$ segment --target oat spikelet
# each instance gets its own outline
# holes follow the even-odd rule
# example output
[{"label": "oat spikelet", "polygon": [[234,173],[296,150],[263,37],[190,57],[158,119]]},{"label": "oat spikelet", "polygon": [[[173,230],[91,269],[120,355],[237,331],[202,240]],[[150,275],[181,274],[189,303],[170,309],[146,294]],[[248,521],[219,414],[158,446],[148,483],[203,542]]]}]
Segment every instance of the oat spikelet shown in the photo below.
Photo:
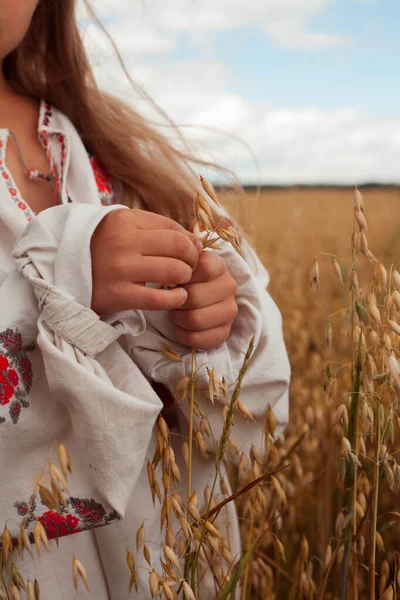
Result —
[{"label": "oat spikelet", "polygon": [[379,310],[377,306],[374,302],[370,301],[368,303],[368,309],[371,316],[376,323],[380,323],[380,321],[381,319]]},{"label": "oat spikelet", "polygon": [[387,461],[385,460],[383,464],[383,468],[385,476],[385,477],[391,490],[394,491],[396,486],[395,482],[395,478],[392,470]]},{"label": "oat spikelet", "polygon": [[72,468],[71,463],[70,456],[67,450],[63,444],[59,442],[57,449],[58,458],[60,466],[66,480],[68,476],[68,471],[71,475],[72,473]]},{"label": "oat spikelet", "polygon": [[204,435],[206,435],[211,438],[213,436],[212,435],[208,420],[206,417],[202,417],[200,423],[200,432]]},{"label": "oat spikelet", "polygon": [[189,459],[189,450],[188,443],[186,442],[184,442],[182,446],[182,453],[185,464],[188,465]]},{"label": "oat spikelet", "polygon": [[167,600],[174,600],[174,596],[171,590],[166,581],[164,581],[163,580],[162,585],[163,592]]},{"label": "oat spikelet", "polygon": [[377,265],[376,270],[376,276],[378,280],[381,285],[383,290],[385,290],[387,285],[387,278],[388,280],[387,272],[384,266],[380,261]]},{"label": "oat spikelet", "polygon": [[34,589],[34,588],[32,583],[28,578],[26,586],[26,590],[27,600],[35,600]]},{"label": "oat spikelet", "polygon": [[276,492],[278,497],[284,506],[287,506],[287,502],[286,495],[278,479],[272,475],[271,474],[270,479],[272,484]]},{"label": "oat spikelet", "polygon": [[333,256],[332,258],[332,265],[335,273],[337,277],[343,286],[343,280],[342,271],[340,266],[336,259]]},{"label": "oat spikelet", "polygon": [[13,544],[12,537],[7,527],[5,526],[3,530],[2,537],[2,545],[4,564],[6,564],[8,560],[8,556],[13,552]]},{"label": "oat spikelet", "polygon": [[390,586],[389,586],[381,597],[380,600],[393,600],[394,596],[393,585],[391,582]]},{"label": "oat spikelet", "polygon": [[75,589],[77,591],[79,577],[84,583],[86,588],[90,593],[90,589],[86,571],[82,563],[73,555],[72,567],[73,573],[73,581]]},{"label": "oat spikelet", "polygon": [[151,565],[151,558],[149,550],[147,546],[145,544],[143,547],[143,554],[146,561],[149,565],[150,567]]},{"label": "oat spikelet", "polygon": [[385,362],[388,370],[395,383],[399,385],[400,383],[400,366],[394,355],[390,355],[390,356],[385,357]]},{"label": "oat spikelet", "polygon": [[354,216],[357,223],[360,229],[360,231],[367,231],[368,229],[367,221],[366,220],[364,214],[361,210],[357,210],[355,207],[354,212]]},{"label": "oat spikelet", "polygon": [[213,218],[213,214],[211,210],[208,202],[204,196],[197,192],[196,199],[197,204],[200,208],[206,214],[208,218],[212,220]]},{"label": "oat spikelet", "polygon": [[283,544],[282,543],[277,537],[274,537],[274,546],[276,551],[281,557],[283,562],[286,562],[286,558]]},{"label": "oat spikelet", "polygon": [[315,283],[315,285],[318,290],[319,286],[319,266],[316,258],[315,258],[310,269],[310,287],[312,287]]},{"label": "oat spikelet", "polygon": [[379,531],[376,531],[376,545],[378,550],[383,552],[385,550],[385,546],[383,540],[383,539]]},{"label": "oat spikelet", "polygon": [[38,582],[35,578],[34,585],[35,600],[40,600],[40,587]]},{"label": "oat spikelet", "polygon": [[160,415],[158,419],[158,427],[165,443],[169,444],[169,429],[167,424],[164,418]]},{"label": "oat spikelet", "polygon": [[127,563],[131,573],[132,572],[135,570],[135,563],[134,558],[130,551],[127,551]]},{"label": "oat spikelet", "polygon": [[267,412],[267,416],[266,421],[267,429],[266,436],[268,432],[273,438],[275,436],[276,424],[276,418],[273,410],[270,405],[269,407],[268,405]]},{"label": "oat spikelet", "polygon": [[237,402],[237,407],[240,413],[245,419],[249,419],[255,423],[256,422],[251,412],[245,404],[239,400]]},{"label": "oat spikelet", "polygon": [[332,326],[330,320],[328,319],[326,324],[325,333],[325,339],[326,347],[328,352],[331,350],[332,346],[332,341],[333,335]]},{"label": "oat spikelet", "polygon": [[143,522],[142,524],[138,530],[137,529],[136,538],[136,548],[138,552],[143,543],[145,535],[145,531],[144,524]]},{"label": "oat spikelet", "polygon": [[347,460],[349,457],[349,453],[351,453],[351,446],[349,440],[345,437],[343,436],[341,444],[342,453],[342,457],[343,455]]},{"label": "oat spikelet", "polygon": [[51,462],[50,461],[49,469],[51,480],[54,482],[59,482],[66,492],[69,493],[68,485],[66,479],[57,467]]},{"label": "oat spikelet", "polygon": [[182,531],[187,541],[190,541],[193,537],[191,528],[187,520],[182,516],[180,519],[180,523]]},{"label": "oat spikelet", "polygon": [[129,593],[131,593],[132,589],[133,585],[134,586],[137,593],[139,586],[138,576],[136,572],[137,571],[135,571],[131,573],[129,584]]},{"label": "oat spikelet", "polygon": [[11,593],[11,600],[21,600],[21,597],[18,588],[14,583],[11,588],[10,595]]},{"label": "oat spikelet", "polygon": [[388,318],[387,323],[389,327],[395,334],[400,336],[400,326],[394,321],[389,319]]},{"label": "oat spikelet", "polygon": [[182,581],[183,593],[184,591],[185,599],[188,600],[196,600],[192,589],[186,581]]},{"label": "oat spikelet", "polygon": [[392,301],[396,307],[397,310],[400,310],[400,293],[396,288],[392,293]]},{"label": "oat spikelet", "polygon": [[348,427],[348,425],[349,421],[347,408],[345,404],[340,404],[335,414],[334,420],[334,424],[336,424],[342,421],[345,426]]},{"label": "oat spikelet", "polygon": [[340,535],[342,533],[344,525],[345,519],[343,512],[340,512],[337,517],[336,519],[335,526],[335,531],[337,535]]},{"label": "oat spikelet", "polygon": [[217,195],[215,190],[211,183],[203,176],[202,175],[198,175],[199,178],[201,183],[204,190],[212,200],[215,204],[219,206],[219,203]]},{"label": "oat spikelet", "polygon": [[197,431],[195,437],[197,445],[199,450],[202,455],[206,455],[208,450],[206,443],[202,434],[200,431]]},{"label": "oat spikelet", "polygon": [[14,584],[18,589],[19,590],[23,589],[22,590],[26,591],[26,589],[25,582],[16,568],[14,563],[13,562],[11,569],[11,579]]},{"label": "oat spikelet", "polygon": [[368,245],[368,241],[365,231],[361,231],[360,236],[360,240],[361,250],[364,255],[364,256],[368,257],[369,249]]},{"label": "oat spikelet", "polygon": [[330,544],[328,544],[328,545],[325,552],[325,556],[324,563],[326,567],[329,565],[332,558],[332,548]]},{"label": "oat spikelet", "polygon": [[182,362],[182,359],[178,352],[170,346],[166,344],[164,344],[164,348],[161,352],[161,354],[170,360],[178,362]]},{"label": "oat spikelet", "polygon": [[354,192],[353,196],[353,200],[354,208],[357,210],[362,211],[364,210],[364,206],[362,194],[360,192],[356,186]]},{"label": "oat spikelet", "polygon": [[153,598],[154,598],[158,595],[159,585],[159,577],[155,570],[153,565],[153,567],[149,577],[149,586],[152,597]]},{"label": "oat spikelet", "polygon": [[216,529],[216,528],[210,521],[206,520],[204,523],[206,531],[216,538],[220,538],[221,536],[220,532]]},{"label": "oat spikelet", "polygon": [[62,491],[61,487],[55,477],[51,477],[51,488],[53,496],[57,498],[64,506],[64,507],[68,507],[67,506],[66,500]]},{"label": "oat spikelet", "polygon": [[178,560],[173,550],[168,546],[164,544],[163,549],[166,560],[170,562],[174,565],[180,570],[180,565]]},{"label": "oat spikelet", "polygon": [[229,550],[225,547],[224,546],[222,553],[222,555],[227,563],[229,564],[227,565],[232,565],[233,561],[233,558]]},{"label": "oat spikelet", "polygon": [[392,272],[392,281],[394,285],[397,290],[400,290],[400,273],[395,269],[393,269]]},{"label": "oat spikelet", "polygon": [[183,403],[187,396],[188,392],[190,379],[189,376],[183,376],[177,383],[174,389],[174,396],[176,401],[179,405]]},{"label": "oat spikelet", "polygon": [[49,489],[39,484],[39,494],[43,502],[47,507],[56,511],[60,510],[59,509],[59,506],[57,500]]},{"label": "oat spikelet", "polygon": [[[41,523],[37,518],[36,521],[33,534],[34,534],[34,539],[37,552],[37,554],[40,558],[41,553],[42,535],[42,531],[44,531],[43,525]],[[46,535],[46,539],[47,541],[47,537]]]},{"label": "oat spikelet", "polygon": [[189,514],[197,521],[200,521],[201,519],[200,514],[197,507],[193,501],[189,500],[187,505]]},{"label": "oat spikelet", "polygon": [[182,516],[184,513],[182,500],[177,496],[176,492],[171,495],[171,501],[172,507],[175,513],[178,518]]}]

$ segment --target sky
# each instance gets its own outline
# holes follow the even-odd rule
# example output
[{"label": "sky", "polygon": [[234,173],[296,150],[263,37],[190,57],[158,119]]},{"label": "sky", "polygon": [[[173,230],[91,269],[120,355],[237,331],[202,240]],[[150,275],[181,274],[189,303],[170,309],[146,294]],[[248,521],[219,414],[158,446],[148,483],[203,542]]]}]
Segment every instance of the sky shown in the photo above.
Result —
[{"label": "sky", "polygon": [[[400,0],[94,0],[93,4],[102,22],[115,41],[131,76],[172,120],[180,126],[191,150],[202,158],[214,161],[233,171],[243,184],[309,184],[328,183],[357,185],[367,182],[400,183],[400,177]],[[101,84],[133,104],[138,110],[157,121],[162,120],[138,94],[134,94],[116,61],[110,45],[82,14],[81,22],[96,74]],[[172,135],[170,128],[163,128],[168,135]]]}]

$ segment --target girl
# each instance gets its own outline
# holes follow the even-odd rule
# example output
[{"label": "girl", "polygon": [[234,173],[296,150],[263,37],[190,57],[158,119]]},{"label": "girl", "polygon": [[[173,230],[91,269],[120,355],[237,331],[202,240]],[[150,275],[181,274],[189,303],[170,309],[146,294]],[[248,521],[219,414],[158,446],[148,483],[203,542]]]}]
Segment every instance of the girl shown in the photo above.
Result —
[{"label": "girl", "polygon": [[[252,249],[243,241],[243,258],[225,241],[220,250],[204,251],[197,237],[190,232],[193,190],[199,183],[186,158],[137,114],[97,88],[79,34],[75,17],[75,0],[0,0],[0,441],[1,463],[0,522],[15,540],[22,522],[31,536],[37,521],[42,524],[49,538],[65,538],[39,559],[24,559],[21,569],[26,577],[39,579],[43,599],[88,598],[85,588],[75,596],[69,571],[73,552],[85,563],[93,598],[120,600],[128,597],[125,559],[127,548],[132,551],[137,529],[145,522],[151,564],[160,564],[160,503],[153,505],[146,472],[147,460],[153,458],[157,442],[157,418],[164,405],[151,383],[158,382],[172,392],[177,381],[190,371],[192,348],[197,348],[197,362],[214,368],[220,379],[223,375],[231,392],[251,336],[255,336],[255,349],[242,389],[242,400],[260,422],[268,404],[274,407],[280,432],[287,421],[289,367],[282,337],[280,314],[265,289],[269,277]],[[32,491],[50,484],[40,477],[59,440],[70,450],[73,473],[71,494],[57,511]],[[186,470],[181,458],[181,441],[188,431],[188,410],[184,404],[176,408],[175,436],[170,437],[182,478],[180,489],[187,490]],[[232,437],[242,451],[260,439],[260,427],[236,416]],[[203,490],[214,473],[214,461],[193,456],[193,489]],[[222,428],[222,406],[198,396],[196,400],[208,419],[217,440]],[[238,523],[233,504],[227,505],[227,528],[233,557],[240,554]],[[139,577],[137,598],[150,598],[147,566],[141,550],[134,556]],[[166,343],[178,350],[182,361],[172,361],[160,353]],[[197,384],[200,388],[209,385],[206,369],[199,369]],[[202,598],[212,598],[214,593],[205,589]]]}]

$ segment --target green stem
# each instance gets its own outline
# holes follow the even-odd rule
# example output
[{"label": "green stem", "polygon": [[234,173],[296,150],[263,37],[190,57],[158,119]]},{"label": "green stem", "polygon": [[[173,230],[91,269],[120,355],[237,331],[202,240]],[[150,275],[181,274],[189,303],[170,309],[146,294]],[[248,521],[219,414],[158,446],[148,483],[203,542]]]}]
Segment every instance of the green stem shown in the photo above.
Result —
[{"label": "green stem", "polygon": [[[349,418],[348,437],[352,450],[355,448],[355,437],[357,426],[359,399],[359,395],[361,380],[361,349],[359,345],[355,369],[355,374],[352,394],[352,398],[349,411]],[[340,600],[345,600],[346,596],[348,572],[350,555],[351,543],[353,532],[353,526],[350,524],[347,531],[345,545]],[[357,484],[354,481],[354,464],[350,460],[346,467],[345,485],[345,489],[348,495],[347,506],[347,514],[352,511],[353,503],[353,497],[351,493],[352,486]],[[355,519],[355,514],[352,518]]]},{"label": "green stem", "polygon": [[195,385],[195,377],[196,367],[195,363],[196,357],[196,350],[192,348],[191,376],[190,374],[190,402],[189,425],[189,440],[188,444],[189,448],[188,465],[188,501],[191,495],[192,473],[192,463],[193,441],[193,419],[194,407]]},{"label": "green stem", "polygon": [[192,578],[195,571],[198,567],[198,562],[200,550],[202,546],[206,532],[205,523],[208,519],[209,514],[217,480],[220,474],[220,466],[224,456],[227,442],[230,432],[230,428],[236,405],[236,402],[240,394],[242,381],[247,369],[254,347],[254,336],[250,341],[246,354],[237,379],[234,391],[233,391],[228,410],[222,433],[219,447],[217,451],[216,460],[216,465],[215,474],[209,500],[206,511],[205,517],[203,521],[201,535],[199,542],[199,546],[192,563]]},{"label": "green stem", "polygon": [[379,487],[379,475],[381,436],[380,407],[382,399],[378,398],[377,405],[376,437],[375,456],[375,467],[374,472],[372,517],[371,524],[371,550],[369,576],[369,596],[370,600],[375,600],[375,573],[376,551],[376,533],[378,509]]}]

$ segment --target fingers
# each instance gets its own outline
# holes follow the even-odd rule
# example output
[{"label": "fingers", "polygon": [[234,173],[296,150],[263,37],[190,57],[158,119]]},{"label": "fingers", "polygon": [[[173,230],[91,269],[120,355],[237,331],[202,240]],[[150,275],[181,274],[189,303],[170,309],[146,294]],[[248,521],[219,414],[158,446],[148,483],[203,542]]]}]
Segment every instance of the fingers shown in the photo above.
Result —
[{"label": "fingers", "polygon": [[199,259],[199,252],[189,238],[179,231],[165,230],[161,230],[149,231],[145,230],[140,232],[140,251],[142,255],[149,256],[169,257],[178,259],[185,262],[194,270],[197,266]]},{"label": "fingers", "polygon": [[222,326],[232,322],[236,317],[238,313],[238,308],[234,298],[229,299],[214,305],[202,308],[191,310],[177,310],[170,313],[171,319],[175,325],[183,329],[193,331],[204,331]]},{"label": "fingers", "polygon": [[117,290],[114,298],[113,294],[109,296],[109,301],[112,308],[109,312],[116,312],[135,309],[161,311],[171,311],[178,308],[185,300],[187,295],[184,289],[180,287],[169,290],[164,290],[156,289],[137,284],[126,284]]},{"label": "fingers", "polygon": [[174,258],[141,256],[139,260],[136,256],[134,260],[126,256],[120,261],[115,273],[120,280],[124,280],[133,283],[142,282],[161,283],[167,285],[179,285],[186,284],[191,280],[192,274],[192,270],[190,266],[184,262]]},{"label": "fingers", "polygon": [[229,296],[235,296],[237,289],[237,285],[234,279],[227,272],[212,281],[210,285],[206,285],[203,283],[190,283],[184,286],[184,289],[188,292],[188,296],[187,300],[181,308],[183,310],[206,307],[224,301]]},{"label": "fingers", "polygon": [[231,325],[224,325],[226,326],[217,327],[213,329],[202,332],[194,331],[188,331],[177,326],[175,330],[175,335],[179,342],[193,348],[201,350],[210,350],[219,346],[226,341],[229,337]]},{"label": "fingers", "polygon": [[191,282],[194,283],[207,282],[215,279],[227,270],[226,263],[222,257],[212,252],[206,251],[201,254],[196,268],[193,274]]},{"label": "fingers", "polygon": [[138,209],[132,209],[131,211],[134,221],[136,227],[140,229],[159,230],[172,230],[184,234],[194,244],[198,251],[202,251],[203,247],[201,241],[192,233],[186,230],[177,222],[167,217],[150,212]]}]

